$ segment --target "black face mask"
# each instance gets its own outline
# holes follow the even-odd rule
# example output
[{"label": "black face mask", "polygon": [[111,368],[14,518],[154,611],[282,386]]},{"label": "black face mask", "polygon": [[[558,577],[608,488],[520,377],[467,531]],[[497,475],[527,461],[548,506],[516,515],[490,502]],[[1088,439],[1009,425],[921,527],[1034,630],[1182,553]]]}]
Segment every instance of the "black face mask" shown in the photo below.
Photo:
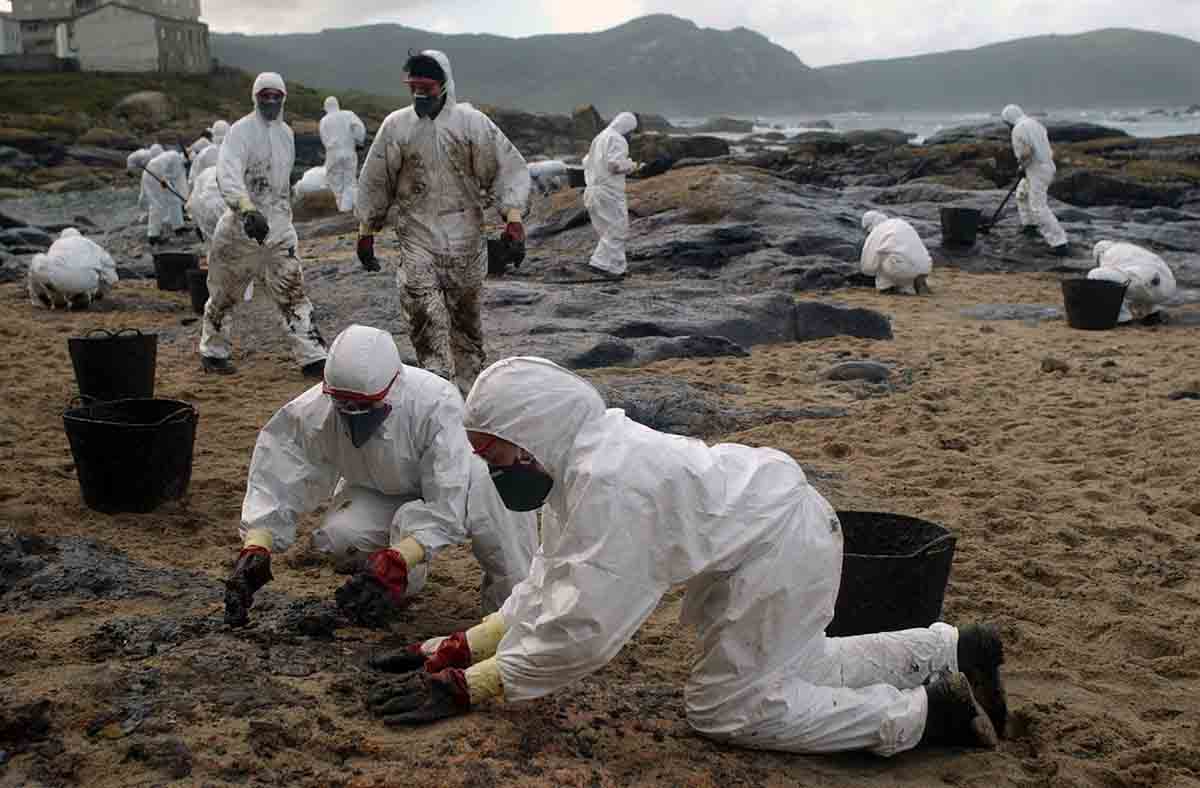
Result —
[{"label": "black face mask", "polygon": [[276,120],[280,117],[283,107],[284,102],[282,99],[277,101],[268,101],[257,98],[256,103],[258,113],[268,122],[272,122]]},{"label": "black face mask", "polygon": [[534,463],[516,463],[509,466],[491,469],[490,475],[506,508],[513,511],[522,512],[534,511],[543,505],[553,486],[553,479]]},{"label": "black face mask", "polygon": [[342,412],[338,413],[348,427],[352,443],[355,448],[361,448],[374,434],[386,419],[391,411],[391,405],[385,404],[378,407],[374,407],[362,413],[349,414]]},{"label": "black face mask", "polygon": [[431,97],[418,95],[413,97],[413,104],[415,111],[419,118],[426,119],[435,119],[444,105],[445,96]]}]

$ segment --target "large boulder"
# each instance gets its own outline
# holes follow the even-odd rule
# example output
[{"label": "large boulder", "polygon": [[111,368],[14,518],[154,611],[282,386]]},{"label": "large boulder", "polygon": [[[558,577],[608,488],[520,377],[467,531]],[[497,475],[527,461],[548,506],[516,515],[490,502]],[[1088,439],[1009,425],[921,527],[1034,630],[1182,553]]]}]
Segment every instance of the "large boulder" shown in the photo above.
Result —
[{"label": "large boulder", "polygon": [[[1131,137],[1128,133],[1122,130],[1090,123],[1063,121],[1044,121],[1051,143],[1069,143],[1105,139]],[[1011,137],[1011,130],[1004,122],[991,123],[956,127],[939,132],[926,140],[925,145],[957,144],[984,141],[1009,141]]]},{"label": "large boulder", "polygon": [[577,132],[572,118],[562,115],[530,113],[512,109],[480,105],[479,109],[489,116],[511,142],[526,156],[544,155],[557,156],[573,153],[586,144]]},{"label": "large boulder", "polygon": [[53,241],[52,237],[45,231],[35,227],[20,227],[11,229],[0,231],[0,245],[12,248],[37,248],[43,251],[49,248]]},{"label": "large boulder", "polygon": [[1057,177],[1050,189],[1050,194],[1060,200],[1081,207],[1116,205],[1137,208],[1152,208],[1158,206],[1179,207],[1189,192],[1188,187],[1181,184],[1156,184],[1142,183],[1120,176],[1101,171],[1089,170],[1077,170]]},{"label": "large boulder", "polygon": [[592,104],[577,106],[572,114],[571,121],[574,136],[578,139],[590,140],[600,133],[607,125],[602,117]]},{"label": "large boulder", "polygon": [[108,168],[125,169],[127,162],[127,157],[124,152],[110,149],[82,145],[70,147],[66,150],[67,156],[74,161],[87,166]]},{"label": "large boulder", "polygon": [[177,112],[174,100],[166,94],[158,91],[140,91],[123,97],[112,110],[116,116],[124,118],[133,126],[144,128],[159,128],[176,118]]},{"label": "large boulder", "polygon": [[76,141],[77,145],[132,151],[139,147],[137,141],[126,133],[106,128],[96,127],[88,130]]},{"label": "large boulder", "polygon": [[858,130],[848,131],[843,135],[846,142],[851,146],[860,145],[875,147],[894,147],[904,145],[917,136],[915,133],[892,129],[875,129],[873,130]]},{"label": "large boulder", "polygon": [[646,113],[635,113],[638,123],[638,130],[642,132],[669,132],[675,130],[675,127],[662,115]]},{"label": "large boulder", "polygon": [[630,156],[636,161],[651,162],[663,159],[675,162],[685,159],[708,159],[729,155],[731,146],[728,141],[716,137],[699,135],[695,136],[674,136],[656,133],[634,134],[630,147]]}]

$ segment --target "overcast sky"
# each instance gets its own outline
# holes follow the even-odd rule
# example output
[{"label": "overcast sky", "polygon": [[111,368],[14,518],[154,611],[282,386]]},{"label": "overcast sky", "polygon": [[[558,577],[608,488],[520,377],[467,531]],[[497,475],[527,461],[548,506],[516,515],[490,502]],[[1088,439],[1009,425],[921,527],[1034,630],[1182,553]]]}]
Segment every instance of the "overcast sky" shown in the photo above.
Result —
[{"label": "overcast sky", "polygon": [[[323,28],[389,22],[446,33],[489,33],[517,37],[548,33],[599,31],[649,13],[671,13],[720,30],[745,25],[793,51],[807,64],[817,66],[868,59],[896,57],[986,44],[1030,35],[1075,33],[1105,27],[1132,27],[1178,34],[1200,41],[1200,0],[745,0],[602,0],[593,3],[570,0],[455,0],[203,0],[203,17],[214,31],[256,33],[314,32]],[[0,0],[0,9],[11,4]]]}]

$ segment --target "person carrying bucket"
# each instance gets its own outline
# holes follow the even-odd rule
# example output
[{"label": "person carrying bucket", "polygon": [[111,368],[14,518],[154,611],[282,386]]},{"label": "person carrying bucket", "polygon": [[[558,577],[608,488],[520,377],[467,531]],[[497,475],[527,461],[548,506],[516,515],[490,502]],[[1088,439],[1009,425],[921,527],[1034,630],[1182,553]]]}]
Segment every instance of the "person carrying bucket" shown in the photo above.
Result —
[{"label": "person carrying bucket", "polygon": [[1018,105],[1009,105],[1002,111],[1002,119],[1011,129],[1011,138],[1013,149],[1024,177],[1017,191],[1016,199],[1023,231],[1027,236],[1041,234],[1055,256],[1064,257],[1071,255],[1067,236],[1049,206],[1048,191],[1056,173],[1052,150],[1045,127],[1035,119],[1027,116]]},{"label": "person carrying bucket", "polygon": [[473,455],[462,428],[462,398],[453,384],[429,372],[402,364],[392,335],[378,329],[352,324],[331,345],[323,383],[315,385],[280,409],[260,432],[251,461],[241,519],[242,548],[226,588],[226,622],[233,626],[246,625],[254,594],[271,578],[271,557],[295,543],[297,518],[332,499],[323,523],[311,536],[313,549],[344,566],[353,566],[357,573],[336,593],[339,607],[359,623],[370,626],[386,624],[425,585],[432,559],[445,547],[469,541],[483,571],[482,612],[494,613],[528,572],[537,540],[536,514],[507,511],[490,479],[485,463]]},{"label": "person carrying bucket", "polygon": [[688,723],[703,735],[738,746],[801,753],[865,750],[888,757],[926,743],[993,747],[1004,728],[1008,706],[999,672],[1004,650],[995,626],[929,627],[850,637],[826,637],[842,578],[843,536],[837,515],[792,458],[774,449],[704,442],[651,430],[606,405],[591,383],[543,358],[521,357],[499,361],[481,373],[467,399],[464,424],[468,441],[491,468],[491,478],[506,506],[521,512],[545,504],[540,545],[527,579],[517,586],[498,614],[469,629],[373,660],[376,669],[409,672],[407,678],[383,686],[369,697],[370,706],[389,726],[424,723],[473,710],[489,700],[526,701],[564,689],[605,666],[634,635],[672,586],[687,584],[680,621],[696,627],[698,653],[684,694]]}]

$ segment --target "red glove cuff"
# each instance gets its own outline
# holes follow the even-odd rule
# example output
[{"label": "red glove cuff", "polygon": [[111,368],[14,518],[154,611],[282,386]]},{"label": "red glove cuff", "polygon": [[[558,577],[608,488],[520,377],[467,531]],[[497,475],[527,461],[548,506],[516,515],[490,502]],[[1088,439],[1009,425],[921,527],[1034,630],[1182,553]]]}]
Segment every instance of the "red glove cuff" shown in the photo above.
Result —
[{"label": "red glove cuff", "polygon": [[371,554],[368,559],[368,568],[372,575],[385,586],[395,602],[400,603],[404,601],[407,591],[407,581],[408,569],[404,558],[398,553],[390,549],[382,549]]},{"label": "red glove cuff", "polygon": [[240,552],[238,556],[238,560],[246,556],[256,554],[261,554],[270,557],[270,551],[264,547],[255,545],[253,546],[244,547]]},{"label": "red glove cuff", "polygon": [[464,712],[469,710],[471,706],[469,689],[464,670],[457,668],[450,668],[430,675],[430,680],[443,684],[450,690],[453,699],[459,710]]},{"label": "red glove cuff", "polygon": [[448,668],[454,668],[465,669],[471,666],[472,658],[465,631],[459,631],[452,634],[439,644],[432,655],[428,657],[425,663],[425,670],[431,674],[438,673]]},{"label": "red glove cuff", "polygon": [[514,241],[525,241],[525,229],[523,223],[519,222],[510,222],[506,224],[503,236]]}]

